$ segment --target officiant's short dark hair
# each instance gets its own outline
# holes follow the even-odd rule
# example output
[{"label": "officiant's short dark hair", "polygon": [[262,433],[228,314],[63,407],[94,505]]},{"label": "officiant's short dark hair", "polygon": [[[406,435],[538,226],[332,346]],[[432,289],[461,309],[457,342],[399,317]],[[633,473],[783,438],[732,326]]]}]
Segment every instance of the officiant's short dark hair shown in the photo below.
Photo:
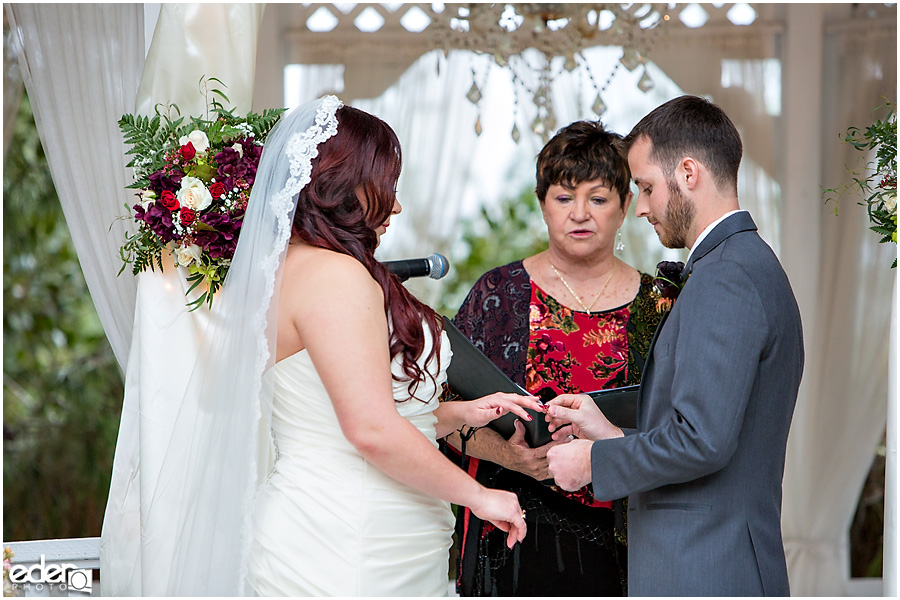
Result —
[{"label": "officiant's short dark hair", "polygon": [[678,163],[686,156],[693,156],[709,170],[718,188],[736,193],[738,170],[742,156],[742,142],[737,128],[721,108],[706,99],[695,96],[685,95],[673,99],[656,108],[643,118],[624,139],[625,153],[642,137],[646,137],[653,143],[649,159],[661,168],[667,177],[671,178]]},{"label": "officiant's short dark hair", "polygon": [[618,134],[606,130],[600,121],[576,121],[560,130],[543,148],[537,158],[536,173],[536,194],[540,203],[544,202],[548,190],[551,185],[564,185],[573,188],[584,182],[599,180],[619,194],[622,207],[630,188],[631,174],[626,160],[621,152],[622,137]]}]

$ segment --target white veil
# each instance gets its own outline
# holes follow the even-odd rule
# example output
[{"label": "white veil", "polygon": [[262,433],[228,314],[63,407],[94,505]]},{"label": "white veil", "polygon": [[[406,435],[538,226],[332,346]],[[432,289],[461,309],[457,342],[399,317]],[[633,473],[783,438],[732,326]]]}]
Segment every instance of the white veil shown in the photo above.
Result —
[{"label": "white veil", "polygon": [[[296,196],[310,180],[311,162],[318,154],[317,146],[337,132],[336,112],[342,103],[333,96],[327,96],[286,113],[266,140],[235,255],[225,282],[215,298],[205,330],[198,341],[199,351],[185,395],[180,403],[169,440],[149,504],[140,506],[140,548],[119,548],[139,557],[127,589],[145,595],[251,595],[245,567],[249,544],[249,516],[255,492],[268,473],[274,454],[268,423],[271,412],[272,391],[264,374],[274,364],[278,297],[282,264],[290,235]],[[166,377],[165,373],[143,373],[143,377]],[[128,502],[128,498],[110,498],[110,504]]]}]

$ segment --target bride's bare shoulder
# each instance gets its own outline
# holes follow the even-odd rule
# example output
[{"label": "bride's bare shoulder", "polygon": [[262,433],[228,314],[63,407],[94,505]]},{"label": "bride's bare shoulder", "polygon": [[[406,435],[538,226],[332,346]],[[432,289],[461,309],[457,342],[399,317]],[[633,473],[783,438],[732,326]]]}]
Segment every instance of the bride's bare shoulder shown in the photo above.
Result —
[{"label": "bride's bare shoulder", "polygon": [[330,250],[316,247],[301,242],[290,244],[286,255],[282,285],[284,291],[302,290],[307,298],[337,294],[375,292],[381,293],[380,287],[362,263],[351,256]]}]

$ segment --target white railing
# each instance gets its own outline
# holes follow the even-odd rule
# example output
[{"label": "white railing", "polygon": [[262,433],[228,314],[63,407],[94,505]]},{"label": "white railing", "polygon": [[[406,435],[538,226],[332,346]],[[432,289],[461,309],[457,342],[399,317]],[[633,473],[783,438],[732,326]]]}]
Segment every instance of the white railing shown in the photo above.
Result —
[{"label": "white railing", "polygon": [[[10,546],[14,554],[11,562],[14,568],[20,566],[26,569],[25,577],[29,580],[15,585],[17,595],[28,597],[83,597],[100,595],[99,571],[100,567],[100,537],[13,542],[3,542],[3,548]],[[52,565],[72,565],[67,570],[68,576],[77,571],[76,579],[65,583],[47,583],[46,581],[54,577],[53,571],[46,568]],[[90,585],[84,578],[90,575]]]},{"label": "white railing", "polygon": [[[3,542],[3,548],[10,546],[15,554],[12,563],[29,569],[41,565],[60,564],[74,565],[74,569],[90,569],[92,574],[92,583],[90,596],[100,596],[99,572],[100,568],[100,537],[16,542]],[[853,578],[846,582],[844,592],[846,597],[866,597],[881,596],[883,592],[883,580],[879,578]],[[70,589],[61,589],[61,586],[42,585],[39,589],[38,584],[26,584],[18,593],[27,597],[55,597],[59,596],[86,597],[87,593]],[[447,593],[451,596],[456,596],[454,581],[450,580]]]}]

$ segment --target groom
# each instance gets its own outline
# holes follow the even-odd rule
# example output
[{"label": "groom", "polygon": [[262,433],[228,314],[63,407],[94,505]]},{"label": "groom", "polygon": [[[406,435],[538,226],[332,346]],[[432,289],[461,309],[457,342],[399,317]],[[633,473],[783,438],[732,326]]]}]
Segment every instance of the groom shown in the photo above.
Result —
[{"label": "groom", "polygon": [[683,96],[663,104],[639,122],[624,141],[633,178],[639,190],[636,216],[646,216],[665,247],[691,249],[684,271],[687,280],[670,314],[658,326],[643,377],[639,399],[637,430],[623,436],[585,396],[560,396],[550,404],[551,426],[561,427],[557,437],[571,432],[587,438],[556,446],[548,452],[550,473],[561,487],[574,491],[590,481],[598,501],[628,496],[629,594],[639,596],[790,595],[781,531],[781,502],[786,443],[803,367],[803,348],[800,315],[788,280],[775,254],[759,236],[749,213],[739,210],[736,181],[743,148],[737,129],[720,108],[702,98]]}]

